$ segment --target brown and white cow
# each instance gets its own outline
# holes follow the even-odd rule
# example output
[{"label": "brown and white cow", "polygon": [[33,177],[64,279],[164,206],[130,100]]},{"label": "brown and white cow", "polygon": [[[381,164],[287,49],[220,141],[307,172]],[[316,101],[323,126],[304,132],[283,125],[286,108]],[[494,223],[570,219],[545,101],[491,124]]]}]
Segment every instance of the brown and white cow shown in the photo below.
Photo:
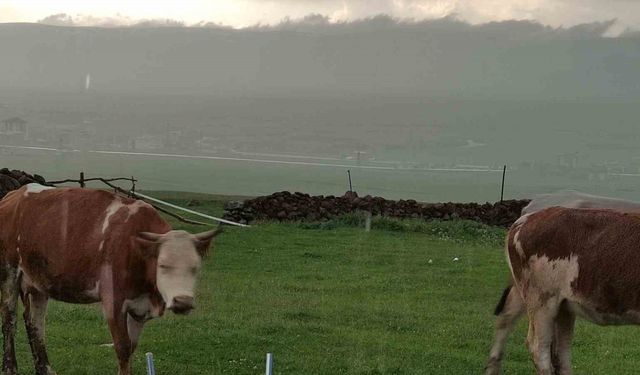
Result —
[{"label": "brown and white cow", "polygon": [[214,230],[195,235],[182,231],[174,231],[149,203],[122,197],[106,191],[76,188],[49,188],[34,183],[8,194],[0,203],[0,275],[2,323],[4,342],[3,373],[18,374],[14,345],[17,297],[21,297],[25,307],[24,318],[37,375],[54,374],[49,364],[45,346],[44,329],[46,306],[49,298],[71,303],[101,303],[111,334],[119,363],[119,375],[131,374],[130,358],[135,349],[144,324],[148,320],[162,315],[166,308],[178,314],[185,314],[194,308],[194,289],[202,258],[218,231]]},{"label": "brown and white cow", "polygon": [[640,241],[640,214],[594,209],[575,209],[552,207],[520,218],[509,230],[506,251],[515,286],[524,302],[529,320],[529,329],[527,344],[539,375],[568,375],[572,374],[570,350],[575,318],[580,317],[600,325],[640,324],[640,255],[638,248]]},{"label": "brown and white cow", "polygon": [[[525,312],[525,305],[517,289],[509,285],[504,291],[501,299],[495,309],[496,321],[494,339],[491,348],[488,362],[485,368],[485,375],[496,375],[500,374],[502,361],[507,341],[516,324]],[[584,193],[573,190],[565,190],[552,193],[537,195],[531,201],[522,211],[522,216],[536,212],[549,207],[582,208],[609,209],[616,210],[621,212],[640,213],[640,203],[636,202]]]}]

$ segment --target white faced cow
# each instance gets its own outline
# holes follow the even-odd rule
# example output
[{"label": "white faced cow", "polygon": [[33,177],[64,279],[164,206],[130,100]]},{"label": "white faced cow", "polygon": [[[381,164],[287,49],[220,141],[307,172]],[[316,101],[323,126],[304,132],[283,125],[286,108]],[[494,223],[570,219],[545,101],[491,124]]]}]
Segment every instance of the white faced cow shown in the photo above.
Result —
[{"label": "white faced cow", "polygon": [[[553,207],[609,209],[616,210],[621,212],[640,213],[640,203],[624,200],[588,194],[570,190],[566,190],[548,194],[542,194],[535,197],[522,211],[522,216],[536,212],[546,208]],[[502,361],[507,340],[515,325],[525,311],[525,305],[517,289],[509,285],[504,291],[501,299],[496,308],[495,313],[497,317],[494,339],[485,371],[485,375],[500,375]],[[555,349],[552,353],[555,362],[559,361]]]},{"label": "white faced cow", "polygon": [[38,375],[54,374],[49,364],[45,347],[44,328],[46,306],[49,298],[71,303],[101,303],[112,337],[119,364],[119,375],[131,374],[130,358],[136,346],[144,324],[148,320],[162,315],[166,308],[178,314],[185,314],[194,308],[194,289],[202,258],[218,231],[211,231],[195,235],[182,231],[174,231],[151,206],[141,201],[120,197],[110,192],[90,189],[48,188],[34,183],[8,194],[0,203],[0,276],[2,319],[4,342],[3,373],[11,375],[17,374],[14,340],[16,325],[16,303],[19,295],[25,306],[24,317],[28,337]]}]

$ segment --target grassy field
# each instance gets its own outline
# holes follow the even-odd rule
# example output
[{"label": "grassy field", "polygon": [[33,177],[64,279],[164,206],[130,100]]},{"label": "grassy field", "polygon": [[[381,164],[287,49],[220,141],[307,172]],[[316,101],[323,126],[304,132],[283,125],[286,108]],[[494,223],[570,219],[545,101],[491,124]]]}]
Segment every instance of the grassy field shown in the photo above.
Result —
[{"label": "grassy field", "polygon": [[[357,219],[347,218],[340,221],[317,225],[263,223],[247,229],[229,228],[219,239],[212,254],[205,261],[197,297],[198,309],[186,318],[169,314],[146,325],[134,362],[135,373],[144,373],[144,352],[154,352],[158,374],[263,374],[265,352],[275,352],[275,374],[481,374],[493,331],[492,311],[508,275],[500,242],[503,230],[462,222],[428,224],[378,220],[369,234],[357,226]],[[110,342],[107,327],[97,306],[80,306],[54,302],[50,306],[47,331],[50,356],[55,369],[63,374],[114,374],[116,370],[114,349],[102,345]],[[640,363],[640,330],[631,327],[601,328],[580,322],[577,329],[574,358],[576,374],[633,374]],[[522,321],[511,342],[505,363],[506,374],[532,374],[533,368],[523,343],[525,325]],[[220,213],[222,202],[203,202],[204,196],[179,196],[170,192],[157,195],[184,203],[197,198],[200,211]],[[24,331],[21,326],[18,335],[21,374],[33,373]],[[174,223],[176,227],[197,230],[203,229]]]}]

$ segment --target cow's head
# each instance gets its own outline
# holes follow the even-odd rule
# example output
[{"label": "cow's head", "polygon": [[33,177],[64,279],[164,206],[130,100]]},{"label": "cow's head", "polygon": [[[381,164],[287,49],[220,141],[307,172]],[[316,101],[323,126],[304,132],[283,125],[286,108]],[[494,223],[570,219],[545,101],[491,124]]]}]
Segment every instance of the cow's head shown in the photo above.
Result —
[{"label": "cow's head", "polygon": [[196,281],[201,265],[202,258],[207,252],[214,237],[221,232],[221,228],[193,235],[185,231],[174,230],[163,234],[145,232],[139,233],[138,239],[146,256],[157,258],[156,280],[157,288],[163,299],[167,308],[177,314],[188,314],[194,307],[194,292]]}]

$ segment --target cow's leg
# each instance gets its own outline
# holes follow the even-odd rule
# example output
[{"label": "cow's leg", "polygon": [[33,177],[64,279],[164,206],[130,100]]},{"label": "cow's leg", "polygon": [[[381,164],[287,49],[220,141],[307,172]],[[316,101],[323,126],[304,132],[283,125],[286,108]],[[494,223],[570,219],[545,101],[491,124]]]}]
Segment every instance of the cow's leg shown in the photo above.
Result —
[{"label": "cow's leg", "polygon": [[131,344],[131,348],[132,354],[137,347],[138,342],[144,326],[144,322],[140,322],[134,319],[133,319],[131,315],[127,315],[127,329],[129,336]]},{"label": "cow's leg", "polygon": [[556,372],[555,375],[572,375],[571,360],[571,343],[573,336],[575,321],[575,315],[564,306],[560,310],[556,319],[554,340],[552,348],[553,363]]},{"label": "cow's leg", "polygon": [[18,273],[16,269],[4,264],[1,274],[0,286],[1,294],[2,328],[4,340],[3,373],[6,375],[17,375],[17,364],[15,352],[16,313],[16,309],[18,294]]},{"label": "cow's leg", "polygon": [[118,360],[118,366],[119,370],[118,375],[131,375],[131,369],[130,358],[132,354],[132,343],[128,334],[127,313],[125,312],[121,312],[122,306],[120,305],[118,309],[114,309],[118,312],[113,316],[108,318],[108,323],[114,346]]},{"label": "cow's leg", "polygon": [[534,330],[534,325],[532,320],[529,320],[527,336],[525,342],[526,346],[530,353],[533,353]]},{"label": "cow's leg", "polygon": [[554,375],[554,372],[551,355],[551,346],[554,336],[554,327],[557,310],[553,309],[548,306],[542,306],[529,311],[529,317],[530,323],[529,327],[528,343],[538,375]]},{"label": "cow's leg", "polygon": [[490,353],[490,357],[485,368],[485,375],[499,375],[501,368],[501,363],[507,341],[509,336],[518,320],[522,316],[525,311],[524,303],[519,293],[515,287],[511,287],[503,294],[503,299],[499,305],[502,308],[496,309],[497,318],[495,328],[495,334],[494,339]]},{"label": "cow's leg", "polygon": [[[144,322],[139,322],[134,319],[126,312],[121,314],[117,314],[112,318],[108,318],[108,322],[110,329],[115,349],[119,364],[119,370],[118,375],[131,375],[131,366],[130,359],[137,346],[140,335],[144,326]],[[114,310],[121,311],[121,308]]]},{"label": "cow's leg", "polygon": [[32,353],[36,372],[37,375],[56,375],[50,366],[46,349],[45,340],[45,319],[48,301],[48,296],[37,292],[33,293],[22,293],[22,299],[25,309],[23,315],[28,338]]}]

